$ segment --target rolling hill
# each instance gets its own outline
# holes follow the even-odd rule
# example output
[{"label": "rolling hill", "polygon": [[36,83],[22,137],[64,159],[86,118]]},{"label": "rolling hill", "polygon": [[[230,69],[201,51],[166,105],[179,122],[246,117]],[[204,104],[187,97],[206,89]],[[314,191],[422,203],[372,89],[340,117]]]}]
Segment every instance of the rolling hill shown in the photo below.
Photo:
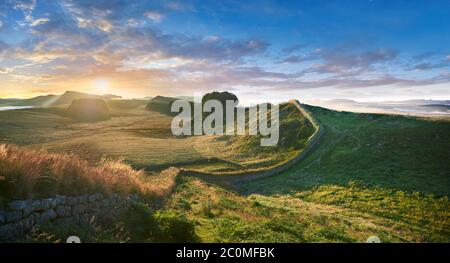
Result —
[{"label": "rolling hill", "polygon": [[325,128],[325,134],[316,148],[303,162],[278,176],[240,186],[245,192],[284,193],[325,184],[339,184],[346,185],[352,181],[359,181],[370,186],[381,187],[434,194],[440,196],[450,196],[450,141],[447,136],[450,132],[450,121],[445,119],[410,117],[397,115],[377,114],[367,114],[335,111],[313,106],[305,106]]},{"label": "rolling hill", "polygon": [[[376,235],[384,242],[450,242],[450,203],[448,199],[450,192],[449,142],[450,120],[442,118],[423,118],[393,115],[340,112],[312,106],[303,105],[323,127],[323,134],[318,141],[302,159],[288,169],[266,178],[230,182],[226,186],[213,180],[182,174],[170,188],[170,195],[156,203],[142,204],[110,223],[122,226],[121,230],[81,226],[75,228],[88,242],[155,242],[168,241],[154,231],[176,221],[168,229],[177,229],[176,224],[186,225],[189,239],[202,242],[364,242],[370,235]],[[281,124],[280,146],[262,149],[258,145],[259,137],[202,136],[177,138],[170,134],[170,116],[146,110],[144,101],[114,100],[106,103],[116,109],[112,119],[97,123],[80,123],[65,117],[61,108],[43,108],[0,112],[0,142],[15,143],[31,148],[46,149],[51,152],[76,154],[81,159],[89,159],[83,165],[94,167],[99,164],[104,156],[123,160],[134,169],[144,168],[150,173],[173,166],[210,173],[226,180],[229,173],[262,167],[271,167],[302,152],[308,137],[312,132],[310,124],[291,104],[282,104],[280,108]],[[64,238],[68,230],[54,226],[41,226],[44,233],[30,239],[41,242],[40,237]],[[186,240],[185,232],[173,235],[176,240]]]},{"label": "rolling hill", "polygon": [[67,91],[60,95],[50,95],[40,96],[28,99],[4,99],[0,100],[1,106],[28,106],[41,107],[62,106],[66,106],[71,104],[73,100],[84,99],[103,99],[107,100],[115,98],[121,98],[114,95],[95,95],[86,93],[71,91]]},{"label": "rolling hill", "polygon": [[206,242],[364,242],[370,235],[376,235],[384,242],[450,242],[450,203],[448,197],[450,193],[450,143],[448,139],[450,124],[448,120],[376,114],[363,114],[334,111],[312,106],[305,106],[324,128],[324,134],[314,148],[306,157],[288,170],[270,177],[234,183],[234,190],[226,190],[212,180],[205,181],[197,178],[187,178],[179,184],[167,207],[186,213],[195,224],[200,239]]}]

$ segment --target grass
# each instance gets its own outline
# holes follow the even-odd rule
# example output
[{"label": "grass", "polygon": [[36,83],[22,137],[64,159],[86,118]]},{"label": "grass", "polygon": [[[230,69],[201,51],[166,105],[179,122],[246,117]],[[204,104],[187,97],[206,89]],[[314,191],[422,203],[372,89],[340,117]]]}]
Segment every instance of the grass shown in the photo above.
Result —
[{"label": "grass", "polygon": [[374,235],[379,236],[383,242],[450,242],[450,224],[448,220],[450,213],[448,198],[436,198],[419,194],[410,194],[379,188],[373,189],[354,184],[343,186],[325,186],[289,195],[278,195],[268,196],[256,194],[243,196],[206,183],[196,178],[185,178],[177,186],[167,205],[167,209],[176,210],[182,213],[186,213],[189,220],[195,223],[195,230],[201,242],[365,242],[368,237]]},{"label": "grass", "polygon": [[155,112],[145,110],[143,101],[133,100],[114,100],[107,103],[113,117],[109,120],[92,123],[79,122],[67,117],[64,108],[38,108],[0,112],[0,143],[16,144],[35,149],[44,149],[51,152],[62,153],[72,153],[95,164],[104,158],[121,159],[135,169],[144,169],[148,171],[158,171],[173,166],[209,171],[231,171],[261,167],[270,167],[293,157],[304,147],[304,139],[312,132],[309,123],[291,104],[285,104],[281,106],[281,135],[282,147],[259,147],[260,138],[256,136],[239,136],[235,138],[228,136],[192,136],[181,138],[173,136],[170,128],[172,117]]},{"label": "grass", "polygon": [[[281,108],[281,140],[285,141],[277,147],[260,149],[258,137],[206,136],[175,138],[170,134],[170,117],[158,113],[145,111],[141,101],[116,103],[112,118],[108,121],[93,123],[79,123],[66,118],[58,108],[23,110],[0,112],[0,140],[4,143],[19,143],[27,147],[2,146],[4,158],[0,160],[0,169],[5,175],[0,182],[2,199],[60,193],[101,191],[126,193],[135,192],[147,193],[151,196],[166,196],[166,201],[159,210],[140,205],[104,226],[44,226],[30,237],[31,241],[58,242],[75,230],[88,242],[168,242],[183,241],[218,242],[365,242],[369,236],[376,235],[384,242],[450,242],[450,204],[448,199],[450,188],[450,140],[450,121],[442,119],[426,119],[401,116],[338,112],[310,106],[306,107],[325,128],[325,133],[313,150],[300,162],[290,169],[275,176],[236,184],[233,191],[192,177],[177,178],[175,170],[156,172],[171,165],[218,173],[272,165],[290,158],[303,150],[305,140],[312,131],[308,122],[287,104]],[[106,161],[115,160],[123,158],[124,162]],[[123,174],[125,183],[118,179]],[[51,151],[32,150],[42,148]]]},{"label": "grass", "polygon": [[132,209],[107,223],[100,225],[94,223],[80,226],[72,225],[57,226],[53,225],[43,225],[33,231],[24,241],[29,242],[64,242],[66,237],[76,233],[84,243],[97,242],[238,242],[256,242],[260,243],[275,242],[365,242],[368,237],[376,235],[385,243],[394,242],[450,242],[449,201],[447,197],[439,198],[416,193],[412,194],[381,188],[370,188],[354,183],[346,186],[326,185],[289,195],[281,195],[267,196],[256,194],[244,196],[204,182],[196,178],[180,178],[172,194],[163,208],[155,211],[143,204],[138,204]]},{"label": "grass", "polygon": [[161,172],[160,176],[149,176],[143,171],[134,170],[123,162],[103,159],[97,166],[93,166],[86,161],[70,154],[58,154],[29,150],[11,145],[0,145],[0,198],[4,201],[14,199],[51,197],[58,194],[69,195],[77,195],[93,193],[99,193],[110,194],[115,193],[126,195],[136,193],[149,198],[154,198],[168,194],[175,183],[178,170],[173,168]]},{"label": "grass", "polygon": [[430,231],[435,231],[444,235],[450,236],[450,203],[447,196],[443,197],[437,198],[430,194],[425,195],[418,192],[410,193],[404,191],[381,188],[369,188],[363,185],[356,183],[352,183],[347,186],[326,185],[320,186],[308,191],[298,193],[294,196],[306,201],[337,206],[346,208],[406,223],[411,225],[418,226],[423,230]]},{"label": "grass", "polygon": [[21,145],[37,149],[45,149],[52,152],[65,153],[73,153],[84,159],[90,160],[94,164],[104,157],[113,158],[123,158],[125,162],[137,169],[145,168],[150,171],[155,168],[162,169],[169,167],[178,162],[192,162],[204,159],[193,147],[193,138],[179,139],[172,135],[170,129],[171,119],[167,116],[152,112],[148,112],[142,109],[121,110],[114,113],[114,117],[109,120],[95,123],[81,123],[65,117],[61,109],[54,108],[35,109],[0,112],[0,137],[1,142]]},{"label": "grass", "polygon": [[246,183],[239,186],[242,192],[250,193],[255,192],[267,194],[284,194],[301,190],[320,185],[327,184],[347,185],[351,181],[361,182],[367,186],[389,188],[413,192],[417,191],[438,196],[448,196],[450,192],[450,141],[447,136],[450,132],[450,124],[449,120],[429,119],[391,115],[371,114],[360,114],[327,110],[322,108],[309,106],[307,108],[325,128],[325,133],[316,148],[301,162],[278,176]]},{"label": "grass", "polygon": [[307,107],[325,128],[325,133],[318,145],[306,158],[289,170],[272,177],[236,184],[236,192],[230,192],[213,185],[209,185],[197,179],[188,179],[178,186],[170,204],[170,208],[176,208],[188,213],[190,219],[197,222],[196,230],[202,241],[207,242],[364,242],[371,235],[379,236],[383,242],[450,242],[449,165],[449,143],[447,139],[450,129],[448,120],[425,119],[399,116],[337,112],[315,107]]},{"label": "grass", "polygon": [[196,139],[196,147],[202,155],[211,158],[218,158],[224,162],[213,164],[194,164],[188,167],[192,170],[217,173],[224,172],[261,169],[264,168],[269,168],[285,162],[295,157],[305,148],[308,138],[314,133],[314,129],[310,122],[303,116],[293,104],[289,103],[280,104],[280,110],[279,114],[280,118],[280,136],[278,145],[269,147],[264,147],[260,145],[261,136],[252,136],[248,135],[242,136],[202,136]]}]

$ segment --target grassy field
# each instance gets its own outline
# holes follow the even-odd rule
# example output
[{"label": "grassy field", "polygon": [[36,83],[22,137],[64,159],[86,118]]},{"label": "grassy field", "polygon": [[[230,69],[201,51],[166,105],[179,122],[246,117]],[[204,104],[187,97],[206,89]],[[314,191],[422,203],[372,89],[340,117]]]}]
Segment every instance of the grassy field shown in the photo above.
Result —
[{"label": "grassy field", "polygon": [[377,235],[384,243],[395,242],[450,242],[449,201],[447,197],[439,198],[417,194],[386,190],[381,188],[372,189],[356,184],[345,186],[326,185],[289,195],[266,195],[254,194],[245,196],[205,182],[196,178],[180,178],[174,192],[162,207],[149,207],[142,204],[115,219],[108,225],[61,226],[43,225],[27,237],[26,242],[62,242],[71,233],[77,232],[84,242],[245,242],[296,242],[366,242],[367,237]]},{"label": "grassy field", "polygon": [[170,120],[167,116],[141,109],[123,110],[116,112],[114,117],[106,121],[91,123],[77,122],[63,115],[64,110],[57,108],[31,109],[0,112],[0,119],[2,123],[0,130],[1,143],[10,143],[28,146],[34,148],[42,148],[52,152],[73,153],[94,163],[104,157],[117,158],[122,158],[135,168],[149,168],[163,166],[167,167],[177,162],[186,162],[195,161],[203,157],[193,148],[194,138],[178,139],[172,136],[170,129]]},{"label": "grassy field", "polygon": [[171,209],[186,214],[188,219],[194,223],[196,232],[201,241],[206,242],[365,242],[369,236],[376,235],[384,242],[450,242],[449,202],[447,197],[438,199],[430,196],[380,189],[372,190],[356,184],[344,186],[324,186],[306,191],[288,195],[268,195],[252,194],[244,197],[238,193],[227,191],[214,185],[210,185],[198,179],[188,178],[179,184],[167,205],[167,209]]},{"label": "grassy field", "polygon": [[170,208],[185,211],[196,224],[197,233],[204,242],[364,242],[369,235],[377,235],[385,242],[450,242],[450,204],[448,198],[450,187],[450,143],[449,139],[450,121],[440,119],[425,119],[401,116],[337,112],[316,107],[307,106],[308,110],[315,116],[325,129],[325,133],[316,147],[305,159],[287,171],[272,177],[239,183],[233,193],[214,185],[208,185],[197,179],[191,179],[180,185],[170,204]]},{"label": "grassy field", "polygon": [[218,173],[273,165],[296,155],[305,147],[305,139],[314,131],[306,119],[287,104],[281,107],[281,140],[285,142],[277,147],[261,149],[258,144],[259,137],[204,136],[177,138],[170,134],[170,117],[155,112],[145,111],[143,103],[116,101],[109,106],[114,117],[107,121],[92,123],[76,122],[65,116],[62,108],[43,108],[0,112],[0,142],[20,144],[27,149],[45,149],[51,152],[73,153],[80,157],[81,166],[96,170],[104,157],[126,161],[120,165],[130,165],[135,169],[147,169],[141,185],[164,186],[160,193],[173,193],[161,202],[149,206],[141,204],[104,226],[60,226],[44,225],[29,236],[26,241],[41,242],[59,242],[75,230],[87,242],[319,242],[365,242],[369,236],[376,235],[384,242],[450,242],[450,203],[448,199],[450,188],[450,140],[450,121],[441,119],[425,119],[401,116],[338,112],[310,106],[305,106],[322,125],[325,131],[318,144],[298,163],[288,170],[272,177],[237,183],[226,189],[194,177],[180,177],[176,180],[165,173],[154,172],[172,165],[180,167]]},{"label": "grassy field", "polygon": [[72,153],[95,164],[104,157],[116,159],[122,159],[136,169],[144,169],[148,171],[158,171],[172,166],[185,167],[207,171],[224,171],[248,169],[256,167],[268,167],[293,157],[304,147],[305,139],[313,132],[309,124],[299,112],[290,104],[283,105],[281,109],[281,129],[290,132],[281,134],[282,138],[295,138],[286,141],[283,147],[260,147],[258,136],[238,136],[238,139],[228,136],[192,136],[181,138],[173,136],[170,128],[172,117],[152,111],[145,110],[145,105],[140,101],[117,101],[108,101],[113,117],[105,121],[89,123],[76,121],[66,116],[64,108],[37,108],[0,112],[0,143],[10,143],[60,153]]},{"label": "grassy field", "polygon": [[206,163],[190,165],[186,168],[203,172],[212,172],[218,175],[222,172],[239,171],[248,169],[269,168],[292,159],[302,152],[306,145],[308,138],[314,133],[314,129],[310,122],[302,115],[292,103],[285,103],[280,105],[280,121],[279,126],[280,136],[278,145],[271,147],[264,147],[260,146],[261,136],[201,136],[196,139],[196,149],[204,156],[211,158],[218,158],[225,161],[221,163],[211,164]]},{"label": "grassy field", "polygon": [[450,132],[450,120],[424,119],[412,117],[375,114],[360,114],[334,111],[316,107],[307,107],[325,128],[325,134],[316,148],[300,163],[291,169],[277,176],[247,183],[238,186],[242,192],[250,193],[257,192],[268,194],[285,194],[324,184],[346,185],[352,181],[358,181],[368,186],[388,188],[412,192],[417,191],[426,194],[430,193],[439,196],[448,196],[450,192],[450,141],[447,136]]}]

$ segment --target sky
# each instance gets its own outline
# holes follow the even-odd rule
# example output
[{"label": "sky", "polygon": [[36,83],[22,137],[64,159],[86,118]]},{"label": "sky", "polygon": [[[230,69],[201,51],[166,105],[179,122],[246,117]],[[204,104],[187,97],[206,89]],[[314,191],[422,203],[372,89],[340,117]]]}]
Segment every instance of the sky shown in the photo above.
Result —
[{"label": "sky", "polygon": [[100,94],[116,94],[130,99],[157,95],[184,96],[213,91],[229,91],[235,93],[243,102],[284,101],[295,98],[304,101],[313,101],[335,99],[352,99],[360,101],[375,101],[421,99],[450,99],[450,0],[375,0],[223,1],[141,1],[119,0],[0,0],[0,97],[26,98],[50,93],[57,94],[70,90]]}]

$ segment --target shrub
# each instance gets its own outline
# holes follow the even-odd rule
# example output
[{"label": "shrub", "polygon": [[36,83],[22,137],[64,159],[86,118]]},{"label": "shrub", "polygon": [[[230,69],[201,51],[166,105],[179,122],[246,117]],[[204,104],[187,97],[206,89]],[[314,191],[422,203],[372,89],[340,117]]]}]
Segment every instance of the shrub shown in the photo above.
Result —
[{"label": "shrub", "polygon": [[159,228],[159,236],[155,237],[158,241],[167,242],[183,243],[186,242],[196,242],[198,239],[195,233],[195,227],[193,223],[187,219],[187,217],[183,214],[173,210],[168,210],[166,211],[159,211],[155,214],[155,218],[158,224]]}]

